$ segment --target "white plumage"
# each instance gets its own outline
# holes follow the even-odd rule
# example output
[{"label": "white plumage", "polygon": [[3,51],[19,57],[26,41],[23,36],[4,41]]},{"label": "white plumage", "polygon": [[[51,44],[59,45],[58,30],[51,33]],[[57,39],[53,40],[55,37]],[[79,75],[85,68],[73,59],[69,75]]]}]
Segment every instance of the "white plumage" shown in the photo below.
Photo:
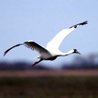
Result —
[{"label": "white plumage", "polygon": [[39,54],[38,58],[40,59],[40,60],[34,63],[33,66],[42,61],[43,60],[53,60],[57,58],[59,56],[66,56],[73,53],[76,53],[81,54],[76,50],[78,49],[73,49],[70,51],[66,53],[61,52],[59,49],[59,47],[61,43],[68,34],[69,34],[78,27],[78,26],[87,24],[87,21],[84,21],[84,22],[76,24],[77,25],[74,25],[67,29],[64,29],[57,34],[47,45],[46,48],[42,47],[42,46],[31,40],[32,41],[27,41],[13,46],[5,51],[4,54],[4,55],[8,54],[6,53],[11,50],[11,49],[21,45],[25,45],[27,47],[37,51]]}]

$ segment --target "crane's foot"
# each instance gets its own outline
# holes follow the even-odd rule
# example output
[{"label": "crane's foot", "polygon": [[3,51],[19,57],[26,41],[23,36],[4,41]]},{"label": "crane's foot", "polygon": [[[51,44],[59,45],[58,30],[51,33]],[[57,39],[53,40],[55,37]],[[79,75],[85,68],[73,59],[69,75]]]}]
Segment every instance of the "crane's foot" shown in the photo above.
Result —
[{"label": "crane's foot", "polygon": [[36,62],[31,66],[35,66],[38,62]]}]

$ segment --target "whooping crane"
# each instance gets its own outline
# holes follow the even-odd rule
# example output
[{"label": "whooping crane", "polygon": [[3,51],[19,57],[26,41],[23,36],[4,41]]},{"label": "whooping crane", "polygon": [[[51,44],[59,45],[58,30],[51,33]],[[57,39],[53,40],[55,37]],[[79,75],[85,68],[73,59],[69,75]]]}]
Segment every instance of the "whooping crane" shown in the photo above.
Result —
[{"label": "whooping crane", "polygon": [[36,61],[32,66],[33,66],[42,61],[43,60],[54,60],[59,56],[65,56],[75,53],[81,54],[76,50],[78,49],[73,49],[70,51],[66,53],[61,52],[59,49],[58,49],[61,43],[66,36],[78,27],[78,26],[87,24],[88,21],[83,21],[85,22],[79,23],[77,24],[72,26],[67,29],[64,29],[57,34],[47,45],[46,48],[43,47],[37,43],[31,40],[32,41],[28,41],[15,45],[8,49],[4,52],[4,57],[7,53],[7,51],[8,53],[11,49],[21,45],[23,45],[27,47],[33,49],[31,50],[36,50],[39,54],[39,56],[37,57],[39,60],[40,61]]}]

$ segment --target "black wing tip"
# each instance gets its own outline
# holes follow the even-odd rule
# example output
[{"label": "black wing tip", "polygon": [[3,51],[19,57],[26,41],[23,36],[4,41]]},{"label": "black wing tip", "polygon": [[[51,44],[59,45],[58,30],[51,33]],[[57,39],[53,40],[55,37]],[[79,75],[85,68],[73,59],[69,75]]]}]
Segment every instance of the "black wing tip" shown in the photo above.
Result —
[{"label": "black wing tip", "polygon": [[5,51],[3,56],[5,56],[11,49],[21,45],[24,43],[20,43],[22,44],[18,44],[13,46]]},{"label": "black wing tip", "polygon": [[7,54],[4,52],[3,56],[5,56]]},{"label": "black wing tip", "polygon": [[3,56],[5,56],[7,54],[4,52]]},{"label": "black wing tip", "polygon": [[6,50],[3,55],[4,56],[7,54],[8,50]]},{"label": "black wing tip", "polygon": [[3,55],[4,56],[12,49],[10,48],[6,50]]},{"label": "black wing tip", "polygon": [[88,24],[88,21],[85,21],[79,24],[80,25],[84,25]]},{"label": "black wing tip", "polygon": [[7,54],[5,53],[2,55],[5,56]]},{"label": "black wing tip", "polygon": [[88,24],[88,21],[84,21],[84,22],[79,23],[70,27],[71,29],[72,27],[76,28],[81,25],[85,25]]}]

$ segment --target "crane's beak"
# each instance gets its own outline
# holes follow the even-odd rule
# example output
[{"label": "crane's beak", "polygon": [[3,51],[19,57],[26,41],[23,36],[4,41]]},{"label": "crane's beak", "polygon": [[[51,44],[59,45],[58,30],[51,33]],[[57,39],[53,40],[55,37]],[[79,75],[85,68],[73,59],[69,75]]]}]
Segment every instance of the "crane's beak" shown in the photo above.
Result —
[{"label": "crane's beak", "polygon": [[81,55],[81,53],[77,51],[76,52],[76,53]]}]

